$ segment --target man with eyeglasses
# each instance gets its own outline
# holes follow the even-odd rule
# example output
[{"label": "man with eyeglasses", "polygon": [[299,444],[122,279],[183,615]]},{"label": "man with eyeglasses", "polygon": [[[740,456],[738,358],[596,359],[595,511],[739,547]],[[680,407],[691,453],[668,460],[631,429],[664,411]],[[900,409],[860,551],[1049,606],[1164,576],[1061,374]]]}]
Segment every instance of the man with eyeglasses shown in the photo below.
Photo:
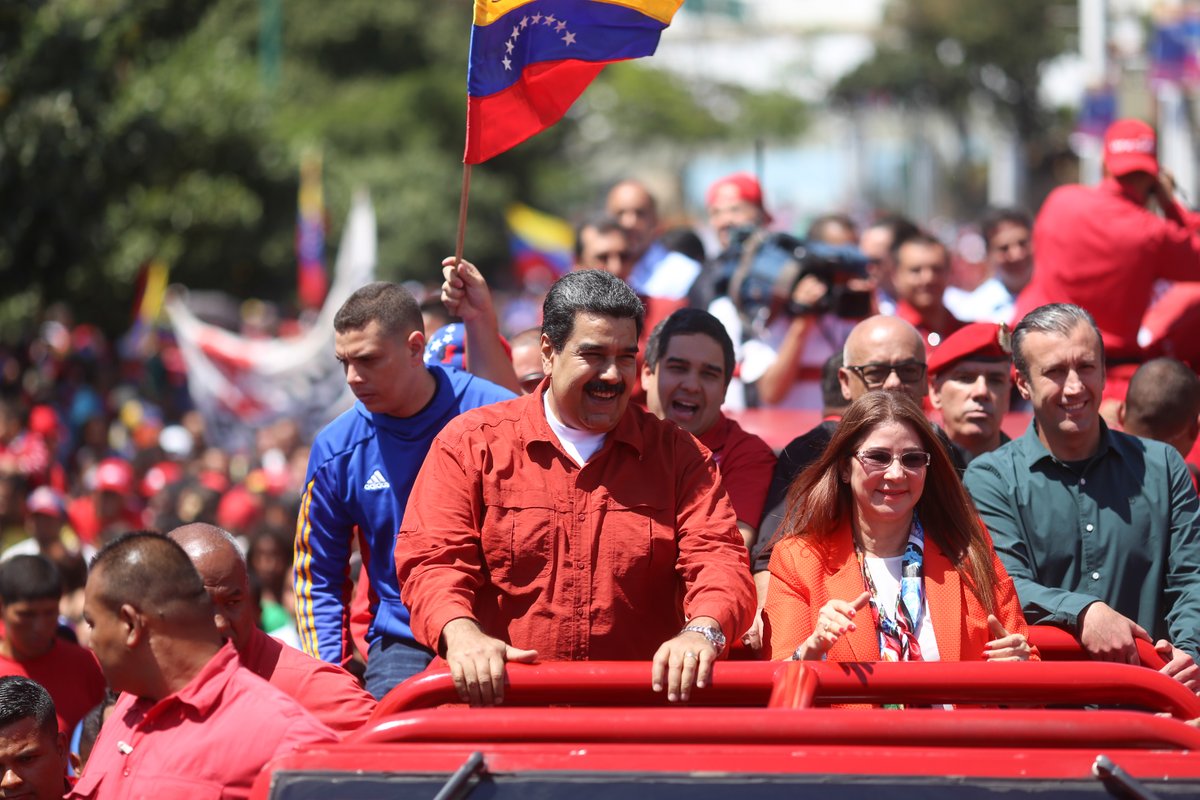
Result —
[{"label": "man with eyeglasses", "polygon": [[[876,315],[863,320],[852,329],[843,348],[843,367],[838,371],[843,397],[850,402],[873,390],[900,391],[908,393],[918,404],[922,403],[926,390],[926,351],[921,335],[913,326],[899,317]],[[838,424],[838,420],[825,420],[812,430],[796,438],[781,451],[768,491],[763,518],[759,528],[758,544],[751,557],[760,608],[765,601],[769,577],[768,564],[776,541],[782,533],[781,526],[786,510],[786,493],[795,477],[817,459],[831,439]],[[939,429],[952,459],[959,470],[965,469],[964,457]],[[757,648],[759,623],[747,634],[746,645]]]}]

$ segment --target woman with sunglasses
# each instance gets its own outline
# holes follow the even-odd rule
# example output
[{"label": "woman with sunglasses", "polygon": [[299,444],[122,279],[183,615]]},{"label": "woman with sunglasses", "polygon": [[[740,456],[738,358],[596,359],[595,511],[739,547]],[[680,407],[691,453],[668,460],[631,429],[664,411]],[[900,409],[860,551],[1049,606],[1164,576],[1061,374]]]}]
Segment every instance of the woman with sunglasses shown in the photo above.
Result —
[{"label": "woman with sunglasses", "polygon": [[856,661],[1023,660],[1036,657],[1026,639],[1027,628],[1012,581],[997,558],[988,535],[960,481],[950,459],[921,410],[905,392],[870,391],[849,406],[822,457],[797,477],[790,489],[783,536],[770,559],[771,582],[764,614],[765,633],[772,659]]}]

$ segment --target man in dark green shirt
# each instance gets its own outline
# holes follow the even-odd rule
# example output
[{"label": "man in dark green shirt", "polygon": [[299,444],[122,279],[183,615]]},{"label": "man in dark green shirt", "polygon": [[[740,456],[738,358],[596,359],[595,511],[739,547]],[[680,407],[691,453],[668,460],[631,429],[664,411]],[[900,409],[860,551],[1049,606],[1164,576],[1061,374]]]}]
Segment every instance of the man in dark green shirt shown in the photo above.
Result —
[{"label": "man in dark green shirt", "polygon": [[1018,391],[1032,403],[1034,419],[1024,436],[971,462],[964,481],[992,535],[998,554],[1012,577],[1030,624],[1055,624],[1071,630],[1094,659],[1137,663],[1135,639],[1151,641],[1169,664],[1162,670],[1194,690],[1200,688],[1200,668],[1192,661],[1200,650],[1200,502],[1182,458],[1169,446],[1109,430],[1098,413],[1105,379],[1103,343],[1090,315],[1077,305],[1051,304],[1031,311],[1012,334]]}]

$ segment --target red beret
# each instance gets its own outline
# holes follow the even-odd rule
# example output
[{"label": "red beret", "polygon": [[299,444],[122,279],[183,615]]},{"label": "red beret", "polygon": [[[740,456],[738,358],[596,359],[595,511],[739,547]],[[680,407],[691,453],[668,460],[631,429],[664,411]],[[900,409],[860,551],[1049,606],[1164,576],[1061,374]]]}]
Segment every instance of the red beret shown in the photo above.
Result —
[{"label": "red beret", "polygon": [[1010,334],[1007,326],[1001,324],[976,322],[964,326],[949,336],[933,350],[928,359],[927,370],[930,375],[936,375],[959,361],[967,359],[986,360],[1009,360],[1011,356]]}]

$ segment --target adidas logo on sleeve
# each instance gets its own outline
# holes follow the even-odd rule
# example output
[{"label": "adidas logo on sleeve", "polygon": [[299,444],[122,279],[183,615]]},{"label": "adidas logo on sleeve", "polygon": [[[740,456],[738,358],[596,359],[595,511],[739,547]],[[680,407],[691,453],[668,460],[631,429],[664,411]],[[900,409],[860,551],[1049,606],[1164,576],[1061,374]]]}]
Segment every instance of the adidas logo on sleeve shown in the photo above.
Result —
[{"label": "adidas logo on sleeve", "polygon": [[363,487],[367,491],[374,491],[387,489],[391,488],[389,483],[379,469],[375,469]]}]

